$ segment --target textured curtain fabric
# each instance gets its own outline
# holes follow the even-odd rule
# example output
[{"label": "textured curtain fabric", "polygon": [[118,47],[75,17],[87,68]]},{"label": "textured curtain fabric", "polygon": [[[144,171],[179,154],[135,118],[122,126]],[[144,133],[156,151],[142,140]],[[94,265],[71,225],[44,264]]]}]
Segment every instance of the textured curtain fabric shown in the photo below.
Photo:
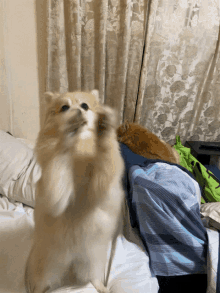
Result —
[{"label": "textured curtain fabric", "polygon": [[47,19],[48,50],[47,67],[47,90],[61,92],[70,91],[99,89],[101,101],[117,109],[120,114],[121,122],[125,120],[138,122],[168,142],[173,143],[176,135],[180,135],[182,141],[190,140],[220,141],[220,100],[219,96],[220,82],[219,35],[219,0],[89,0],[48,0]]},{"label": "textured curtain fabric", "polygon": [[144,23],[148,5],[148,1],[114,0],[48,0],[48,67],[47,90],[64,92],[67,91],[99,89],[101,100],[119,111],[121,120],[125,119],[134,120],[142,62],[144,41],[145,25]]}]

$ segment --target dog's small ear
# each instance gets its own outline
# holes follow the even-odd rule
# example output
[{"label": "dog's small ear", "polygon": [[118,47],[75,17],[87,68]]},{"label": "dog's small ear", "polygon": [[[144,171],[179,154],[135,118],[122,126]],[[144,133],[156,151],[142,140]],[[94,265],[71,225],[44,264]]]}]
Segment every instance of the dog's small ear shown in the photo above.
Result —
[{"label": "dog's small ear", "polygon": [[51,92],[45,92],[44,95],[45,102],[48,104],[50,104],[54,97],[54,94]]},{"label": "dog's small ear", "polygon": [[96,100],[99,101],[99,91],[95,89],[91,91],[91,94],[96,97]]}]

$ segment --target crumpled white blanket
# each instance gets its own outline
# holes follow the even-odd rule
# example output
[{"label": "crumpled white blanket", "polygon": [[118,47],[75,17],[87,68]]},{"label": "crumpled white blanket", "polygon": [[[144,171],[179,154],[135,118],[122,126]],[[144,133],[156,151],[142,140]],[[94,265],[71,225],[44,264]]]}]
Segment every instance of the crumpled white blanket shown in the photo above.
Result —
[{"label": "crumpled white blanket", "polygon": [[[33,217],[33,209],[17,202],[11,203],[6,196],[0,196],[0,293],[25,293],[24,282],[24,273],[26,261],[31,247],[34,224]],[[132,292],[133,293],[154,293],[158,292],[158,283],[156,278],[152,276],[149,267],[149,258],[138,243],[137,237],[130,231],[128,234],[136,240],[137,244],[130,242],[122,235],[117,238],[116,250],[111,269],[108,285],[110,293],[128,293]],[[92,284],[88,284],[86,287],[80,288],[63,288],[53,292],[74,293],[97,293]]]}]

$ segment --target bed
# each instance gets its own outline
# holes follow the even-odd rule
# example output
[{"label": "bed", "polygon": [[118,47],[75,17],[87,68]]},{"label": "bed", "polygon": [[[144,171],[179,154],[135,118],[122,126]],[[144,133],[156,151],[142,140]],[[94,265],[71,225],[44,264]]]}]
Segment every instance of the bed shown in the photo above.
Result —
[{"label": "bed", "polygon": [[[36,162],[33,152],[33,148],[34,144],[24,139],[16,138],[5,132],[0,130],[0,238],[0,292],[5,293],[25,292],[24,283],[24,271],[27,258],[31,248],[34,225],[33,215],[34,211],[35,187],[36,183],[40,176],[40,169]],[[156,293],[159,289],[158,281],[150,266],[150,262],[148,254],[138,231],[136,228],[132,228],[131,217],[127,203],[124,218],[124,227],[123,234],[119,235],[108,281],[108,287],[111,293],[119,292]],[[208,292],[217,292],[218,281],[219,251],[219,235],[217,227],[213,224],[213,213],[214,207],[211,209],[204,206],[202,213],[204,224],[208,232],[209,243],[207,271],[208,275]],[[77,293],[96,292],[91,283],[82,288],[75,288],[71,286],[54,291],[55,292],[70,292]],[[216,212],[214,212],[215,222],[217,222]]]}]

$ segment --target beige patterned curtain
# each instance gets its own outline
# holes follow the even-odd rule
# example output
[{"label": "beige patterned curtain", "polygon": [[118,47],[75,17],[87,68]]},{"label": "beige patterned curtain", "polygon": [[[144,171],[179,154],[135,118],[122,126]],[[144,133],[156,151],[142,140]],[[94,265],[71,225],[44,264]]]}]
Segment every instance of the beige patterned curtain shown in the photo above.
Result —
[{"label": "beige patterned curtain", "polygon": [[121,121],[125,120],[138,122],[168,142],[173,143],[176,135],[180,135],[182,141],[190,140],[220,141],[220,73],[219,42],[219,0],[92,0],[48,0],[47,19],[48,50],[47,67],[47,90],[63,92],[67,91],[99,89],[102,101],[117,109],[120,113]]}]

